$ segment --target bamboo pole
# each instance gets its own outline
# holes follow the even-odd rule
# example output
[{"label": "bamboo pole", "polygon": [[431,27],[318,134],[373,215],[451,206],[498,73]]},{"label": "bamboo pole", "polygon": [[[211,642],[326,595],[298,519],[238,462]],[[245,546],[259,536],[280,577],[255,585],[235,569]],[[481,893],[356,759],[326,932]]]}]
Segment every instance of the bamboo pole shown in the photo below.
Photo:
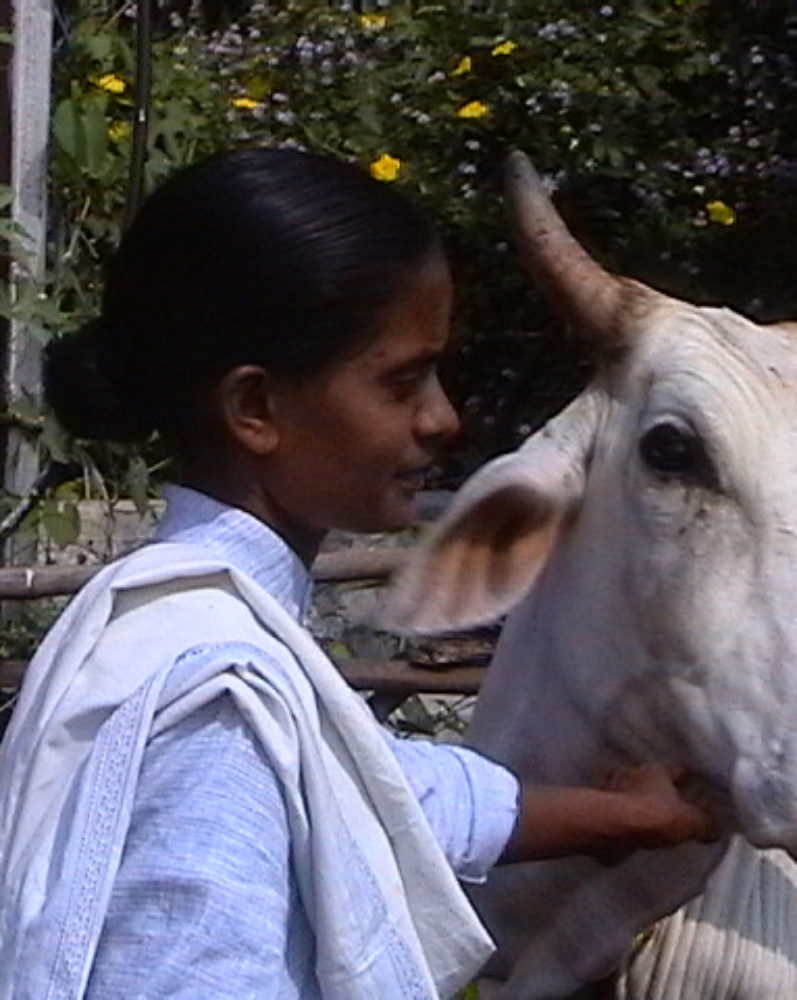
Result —
[{"label": "bamboo pole", "polygon": [[[0,569],[0,600],[21,600],[72,595],[103,568],[101,564],[77,566],[30,566],[8,567]],[[312,575],[316,581],[330,583],[360,580],[384,580],[404,563],[409,553],[410,549],[373,549],[354,548],[330,553],[321,553],[313,564]]]},{"label": "bamboo pole", "polygon": [[[464,665],[460,662],[435,667],[421,666],[407,660],[380,661],[342,658],[335,662],[342,675],[355,690],[372,691],[399,701],[414,693],[476,695],[480,686],[486,665]],[[407,548],[374,549],[356,548],[320,554],[311,568],[313,577],[317,582],[332,583],[355,581],[379,584],[404,564],[412,550]],[[68,595],[74,593],[102,569],[102,565],[73,567],[46,566],[14,567],[0,569],[0,599],[30,599]],[[24,660],[0,660],[0,688],[15,688],[21,683],[27,664]]]},{"label": "bamboo pole", "polygon": [[[478,692],[485,666],[459,666],[434,669],[418,667],[407,661],[368,661],[357,659],[340,659],[335,661],[341,674],[354,689],[360,691],[374,691],[403,698],[415,693],[474,695]],[[27,664],[25,660],[0,660],[0,688],[13,689],[21,683]]]}]

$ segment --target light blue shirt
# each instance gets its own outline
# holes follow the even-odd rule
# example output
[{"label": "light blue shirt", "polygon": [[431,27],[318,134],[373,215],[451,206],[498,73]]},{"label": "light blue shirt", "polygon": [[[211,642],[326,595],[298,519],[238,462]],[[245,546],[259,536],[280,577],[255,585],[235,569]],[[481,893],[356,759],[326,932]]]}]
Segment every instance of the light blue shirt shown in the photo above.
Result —
[{"label": "light blue shirt", "polygon": [[[285,806],[278,780],[239,711],[225,695],[151,741],[145,754],[130,828],[86,994],[88,1000],[229,998],[233,1000],[321,1000],[315,973],[313,935],[293,870]],[[384,732],[454,872],[465,881],[481,881],[502,852],[516,820],[518,784],[509,771],[464,748],[402,740]],[[281,538],[254,517],[190,490],[173,487],[168,490],[169,509],[155,539],[197,544],[257,579],[293,617],[302,618],[308,606],[312,583],[302,563]],[[263,658],[290,668],[293,654],[283,644],[264,636]],[[185,650],[175,663],[216,659],[221,651],[200,646]]]}]

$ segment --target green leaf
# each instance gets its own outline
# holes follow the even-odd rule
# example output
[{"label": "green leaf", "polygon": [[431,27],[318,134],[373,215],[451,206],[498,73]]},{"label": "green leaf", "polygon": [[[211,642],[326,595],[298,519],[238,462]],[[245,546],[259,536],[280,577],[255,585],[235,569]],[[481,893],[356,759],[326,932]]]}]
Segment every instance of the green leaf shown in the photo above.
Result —
[{"label": "green leaf", "polygon": [[53,133],[59,145],[89,176],[98,178],[106,174],[109,164],[109,150],[108,125],[106,117],[107,97],[103,95],[84,95],[75,87],[72,96],[61,101],[56,108],[53,118]]},{"label": "green leaf", "polygon": [[335,660],[340,660],[351,659],[352,655],[351,651],[347,645],[343,642],[338,640],[332,642],[328,647],[328,653],[331,658]]},{"label": "green leaf", "polygon": [[57,546],[62,548],[77,541],[80,531],[80,518],[78,506],[75,502],[49,498],[43,502],[39,522],[48,536]]},{"label": "green leaf", "polygon": [[125,478],[126,487],[138,513],[142,516],[147,512],[149,504],[149,493],[150,479],[148,469],[143,457],[137,455],[132,458],[129,464]]},{"label": "green leaf", "polygon": [[400,715],[402,727],[411,731],[428,735],[433,735],[435,731],[435,718],[426,708],[420,698],[416,695],[412,695],[403,702],[400,709]]},{"label": "green leaf", "polygon": [[105,100],[95,99],[88,102],[83,117],[85,136],[85,167],[91,176],[100,177],[107,169],[109,148],[108,127],[105,112]]},{"label": "green leaf", "polygon": [[381,120],[373,104],[365,103],[358,108],[357,113],[359,119],[365,131],[377,137],[381,131]]},{"label": "green leaf", "polygon": [[54,461],[65,463],[72,460],[73,455],[71,438],[51,413],[47,413],[44,417],[42,428],[41,443]]},{"label": "green leaf", "polygon": [[0,241],[11,244],[16,242],[25,235],[17,222],[6,219],[0,219]]},{"label": "green leaf", "polygon": [[153,145],[160,140],[166,152],[173,161],[180,162],[183,157],[186,135],[197,126],[198,122],[196,117],[185,102],[181,100],[170,100],[163,105],[158,114],[152,117],[150,141]]},{"label": "green leaf", "polygon": [[643,94],[649,97],[659,98],[663,96],[660,85],[662,75],[660,70],[656,67],[645,65],[638,65],[631,68],[631,72]]},{"label": "green leaf", "polygon": [[83,39],[83,44],[89,56],[97,62],[102,63],[106,63],[111,57],[113,50],[113,36],[108,32],[99,32],[93,36]]},{"label": "green leaf", "polygon": [[86,143],[83,122],[79,107],[75,99],[71,98],[66,98],[57,105],[52,121],[53,135],[63,150],[74,160],[82,162],[85,158],[85,149]]}]

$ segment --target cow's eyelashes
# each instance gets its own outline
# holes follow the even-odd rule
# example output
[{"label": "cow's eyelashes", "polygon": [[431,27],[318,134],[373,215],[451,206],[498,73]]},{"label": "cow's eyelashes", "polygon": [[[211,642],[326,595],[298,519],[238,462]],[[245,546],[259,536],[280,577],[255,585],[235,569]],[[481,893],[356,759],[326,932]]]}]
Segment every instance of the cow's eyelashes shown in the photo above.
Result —
[{"label": "cow's eyelashes", "polygon": [[674,479],[711,486],[716,483],[716,476],[711,462],[700,438],[693,429],[682,424],[669,421],[664,421],[655,425],[645,432],[640,441],[639,448],[642,459],[651,471],[663,478]]}]

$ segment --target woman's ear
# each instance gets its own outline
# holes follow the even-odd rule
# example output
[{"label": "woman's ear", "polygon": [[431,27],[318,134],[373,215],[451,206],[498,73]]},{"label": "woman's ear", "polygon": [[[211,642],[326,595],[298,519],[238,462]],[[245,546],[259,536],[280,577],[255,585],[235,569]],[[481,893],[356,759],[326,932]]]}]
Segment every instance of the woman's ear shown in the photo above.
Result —
[{"label": "woman's ear", "polygon": [[215,391],[217,411],[225,432],[245,450],[254,455],[268,455],[277,447],[279,437],[274,415],[273,380],[264,368],[254,365],[241,365],[228,372],[217,385]]}]

